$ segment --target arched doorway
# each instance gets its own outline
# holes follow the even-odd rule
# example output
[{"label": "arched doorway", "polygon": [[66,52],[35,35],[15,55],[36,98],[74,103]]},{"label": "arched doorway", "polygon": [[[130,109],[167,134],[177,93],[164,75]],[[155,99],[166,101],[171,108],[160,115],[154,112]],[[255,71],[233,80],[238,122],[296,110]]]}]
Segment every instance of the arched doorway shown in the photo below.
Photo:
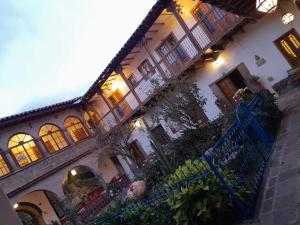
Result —
[{"label": "arched doorway", "polygon": [[37,206],[34,204],[26,202],[19,202],[17,207],[16,210],[16,211],[20,218],[23,224],[24,225],[46,225],[46,223],[43,218],[42,214],[42,210]]},{"label": "arched doorway", "polygon": [[101,185],[99,178],[95,174],[89,167],[85,166],[77,166],[68,171],[68,172],[64,178],[62,185],[63,186],[63,190],[66,196],[73,197],[78,194],[80,198],[82,196],[90,193]]},{"label": "arched doorway", "polygon": [[26,194],[17,200],[17,202],[14,207],[16,211],[17,211],[23,222],[23,224],[37,224],[39,225],[50,224],[53,222],[59,222],[61,218],[63,218],[64,214],[64,210],[62,207],[60,199],[56,195],[56,194],[50,191],[46,190],[37,190]]}]

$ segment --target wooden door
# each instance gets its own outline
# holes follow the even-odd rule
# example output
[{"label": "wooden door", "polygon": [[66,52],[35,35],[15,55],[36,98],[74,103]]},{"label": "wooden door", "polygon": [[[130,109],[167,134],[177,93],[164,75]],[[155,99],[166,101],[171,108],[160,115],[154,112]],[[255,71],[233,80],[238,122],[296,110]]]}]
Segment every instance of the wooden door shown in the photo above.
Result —
[{"label": "wooden door", "polygon": [[137,141],[133,141],[135,142],[130,143],[130,147],[133,154],[133,156],[138,163],[143,162],[145,159],[145,157]]},{"label": "wooden door", "polygon": [[218,86],[221,90],[227,99],[233,104],[234,104],[233,96],[234,96],[238,89],[228,76],[217,83]]},{"label": "wooden door", "polygon": [[275,43],[277,47],[289,63],[293,68],[299,67],[300,65],[300,37],[298,33],[297,33],[295,29],[293,29],[283,35],[275,41]]}]

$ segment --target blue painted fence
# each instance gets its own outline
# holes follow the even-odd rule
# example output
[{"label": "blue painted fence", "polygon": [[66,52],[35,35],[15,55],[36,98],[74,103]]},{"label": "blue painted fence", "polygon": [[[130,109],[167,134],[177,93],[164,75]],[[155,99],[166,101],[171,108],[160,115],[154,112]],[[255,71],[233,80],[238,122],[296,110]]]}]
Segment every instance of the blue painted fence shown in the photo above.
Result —
[{"label": "blue painted fence", "polygon": [[[241,103],[236,110],[236,117],[235,121],[217,143],[210,149],[209,149],[199,161],[202,165],[198,165],[199,170],[181,181],[168,186],[166,185],[160,189],[151,194],[146,198],[140,201],[131,204],[125,209],[108,218],[98,218],[89,225],[102,225],[110,224],[119,219],[124,217],[127,213],[132,212],[146,205],[154,207],[159,203],[167,199],[169,195],[183,188],[208,176],[216,176],[234,204],[240,211],[242,218],[249,218],[253,215],[258,193],[261,185],[267,160],[270,156],[272,147],[272,140],[266,131],[268,121],[265,116],[268,112],[268,108],[264,106],[261,96],[256,95],[248,105]],[[232,176],[224,176],[227,171],[231,172]]]}]

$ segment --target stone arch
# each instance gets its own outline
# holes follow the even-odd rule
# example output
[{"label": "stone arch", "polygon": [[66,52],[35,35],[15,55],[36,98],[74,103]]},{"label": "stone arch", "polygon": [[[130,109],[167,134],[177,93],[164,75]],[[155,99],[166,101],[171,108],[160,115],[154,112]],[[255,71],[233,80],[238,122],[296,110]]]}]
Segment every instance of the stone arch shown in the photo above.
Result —
[{"label": "stone arch", "polygon": [[61,150],[69,146],[70,144],[67,139],[61,128],[55,124],[51,123],[45,123],[40,127],[38,135],[47,151],[51,153]]},{"label": "stone arch", "polygon": [[[64,210],[62,205],[61,204],[61,200],[56,194],[51,191],[47,190],[37,190],[30,192],[17,199],[16,205],[17,203],[16,211],[25,209],[25,212],[29,213],[30,215],[34,216],[35,219],[38,219],[40,216],[46,224],[50,224],[53,220],[59,222],[60,220],[64,215]],[[39,214],[37,214],[37,209],[33,207],[29,208],[28,207],[29,205],[33,206],[34,205],[40,209]],[[28,210],[32,209],[33,211],[28,211]],[[22,206],[26,206],[25,208]],[[33,208],[36,210],[34,210],[31,208]],[[40,218],[39,221],[41,221]]]},{"label": "stone arch", "polygon": [[64,127],[66,130],[68,134],[74,143],[78,142],[85,139],[89,137],[90,135],[87,130],[87,129],[81,119],[75,116],[69,116],[65,118],[64,123]]},{"label": "stone arch", "polygon": [[84,165],[79,165],[70,169],[65,175],[62,181],[62,185],[63,191],[66,196],[71,196],[73,195],[80,194],[84,195],[89,193],[93,191],[97,186],[101,186],[101,183],[98,176],[97,177],[98,173],[88,166]]},{"label": "stone arch", "polygon": [[12,135],[7,141],[7,146],[10,151],[10,153],[13,157],[17,164],[21,167],[28,165],[35,161],[39,160],[44,157],[43,153],[37,142],[37,139],[33,136],[27,133],[23,132],[19,132]]},{"label": "stone arch", "polygon": [[47,225],[42,215],[42,211],[39,207],[32,203],[26,202],[19,202],[17,207],[16,210],[16,211],[18,214],[23,223],[25,222],[26,225],[25,219],[22,215],[23,212],[30,220],[34,225]]}]

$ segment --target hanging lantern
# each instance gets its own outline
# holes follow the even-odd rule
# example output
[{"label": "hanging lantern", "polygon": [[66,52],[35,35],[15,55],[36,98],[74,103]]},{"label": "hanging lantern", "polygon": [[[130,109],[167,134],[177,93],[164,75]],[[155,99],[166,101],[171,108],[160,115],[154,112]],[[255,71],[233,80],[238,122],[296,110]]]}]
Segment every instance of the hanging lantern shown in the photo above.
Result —
[{"label": "hanging lantern", "polygon": [[292,13],[288,12],[286,13],[282,16],[282,20],[283,24],[288,24],[294,20],[294,15]]},{"label": "hanging lantern", "polygon": [[278,4],[278,0],[257,0],[256,3],[256,9],[260,12],[266,13],[270,13],[274,12],[277,8]]}]

